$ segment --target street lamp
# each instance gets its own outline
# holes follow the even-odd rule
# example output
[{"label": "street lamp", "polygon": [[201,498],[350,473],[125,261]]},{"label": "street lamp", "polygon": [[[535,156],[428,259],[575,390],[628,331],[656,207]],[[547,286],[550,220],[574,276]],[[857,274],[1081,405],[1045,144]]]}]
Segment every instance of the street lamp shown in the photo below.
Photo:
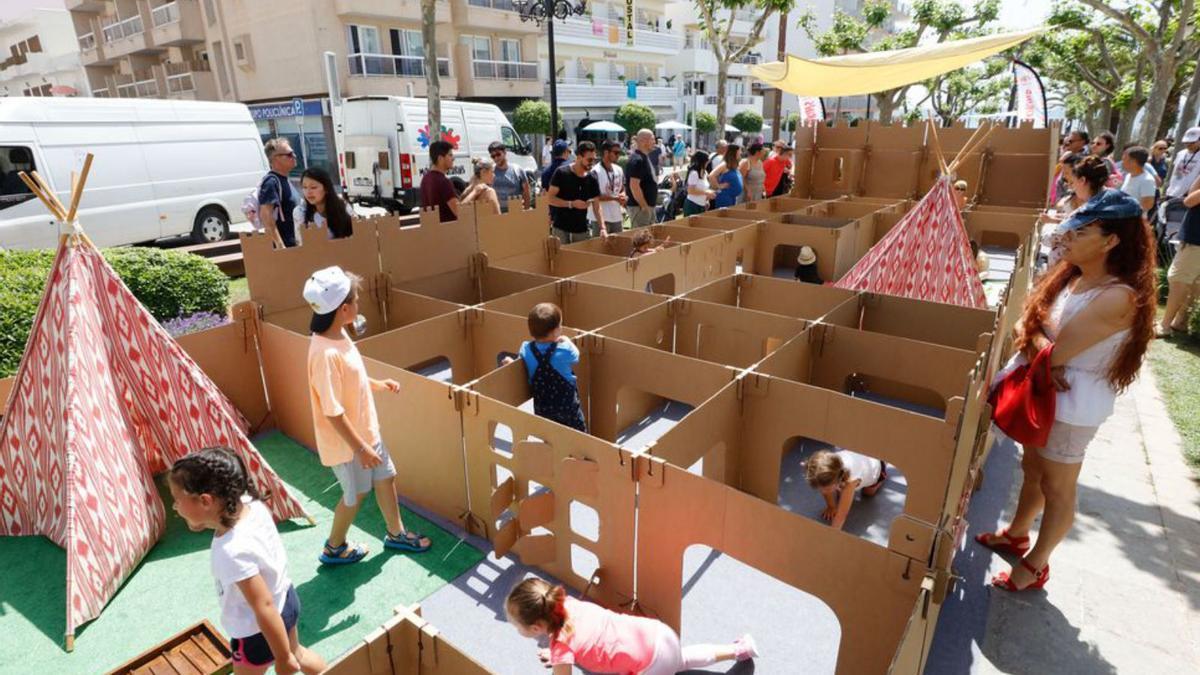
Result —
[{"label": "street lamp", "polygon": [[557,135],[557,112],[556,65],[553,26],[553,19],[565,20],[572,14],[581,15],[585,12],[586,0],[580,0],[578,4],[570,0],[512,0],[512,4],[523,22],[534,21],[539,26],[545,21],[547,25],[549,72],[550,96],[550,137],[552,141]]}]

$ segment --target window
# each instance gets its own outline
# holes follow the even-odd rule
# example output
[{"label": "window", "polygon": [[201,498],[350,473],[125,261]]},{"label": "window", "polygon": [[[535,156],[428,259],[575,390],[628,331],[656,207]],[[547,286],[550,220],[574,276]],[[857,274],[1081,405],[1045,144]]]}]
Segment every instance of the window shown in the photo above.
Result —
[{"label": "window", "polygon": [[232,42],[234,50],[235,61],[238,66],[249,69],[253,69],[253,54],[249,34],[243,34],[234,37]]},{"label": "window", "polygon": [[350,41],[349,48],[350,53],[355,54],[365,53],[368,54],[378,54],[382,53],[378,29],[372,26],[365,26],[351,25],[349,28],[349,37]]},{"label": "window", "polygon": [[30,172],[36,169],[33,162],[31,149],[24,146],[0,146],[0,210],[22,203],[33,198],[33,194],[18,176],[20,171]]},{"label": "window", "polygon": [[473,59],[486,61],[491,60],[491,45],[489,37],[476,36],[471,37],[472,55]]},{"label": "window", "polygon": [[500,44],[501,52],[499,60],[512,63],[521,62],[521,44],[519,40],[511,39],[501,39]]},{"label": "window", "polygon": [[205,0],[204,2],[205,14],[208,26],[213,26],[216,22],[217,18],[213,0]]},{"label": "window", "polygon": [[501,142],[512,152],[519,154],[526,154],[523,142],[512,128],[505,126],[501,126]]},{"label": "window", "polygon": [[240,62],[246,60],[245,49],[243,43],[235,41],[234,44],[235,55],[235,59]]}]

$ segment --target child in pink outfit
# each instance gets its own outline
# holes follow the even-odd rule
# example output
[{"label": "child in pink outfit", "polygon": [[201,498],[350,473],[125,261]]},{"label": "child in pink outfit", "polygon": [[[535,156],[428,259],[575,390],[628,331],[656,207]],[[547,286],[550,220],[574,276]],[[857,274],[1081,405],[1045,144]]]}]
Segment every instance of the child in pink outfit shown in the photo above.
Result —
[{"label": "child in pink outfit", "polygon": [[567,597],[562,586],[552,586],[542,579],[529,578],[514,587],[505,603],[508,617],[522,636],[531,638],[550,637],[550,648],[539,651],[539,658],[553,669],[553,675],[570,675],[575,665],[592,672],[643,675],[673,675],[683,670],[708,666],[724,660],[745,660],[759,656],[753,640],[748,634],[727,646],[703,645],[681,647],[678,636],[669,626],[655,619],[619,614],[592,603]]}]

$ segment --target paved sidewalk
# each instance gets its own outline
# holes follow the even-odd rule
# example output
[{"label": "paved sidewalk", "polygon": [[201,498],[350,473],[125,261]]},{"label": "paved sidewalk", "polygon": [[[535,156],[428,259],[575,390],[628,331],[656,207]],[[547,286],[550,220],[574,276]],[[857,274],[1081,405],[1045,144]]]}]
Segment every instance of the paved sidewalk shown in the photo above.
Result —
[{"label": "paved sidewalk", "polygon": [[[1117,403],[1116,411],[1101,429],[1089,451],[1079,481],[1078,511],[1074,528],[1053,555],[1051,579],[1044,592],[1014,594],[987,589],[987,618],[981,644],[972,645],[972,673],[1196,673],[1200,663],[1200,488],[1182,457],[1179,436],[1169,419],[1149,367],[1145,367],[1140,378]],[[1009,462],[1006,468],[1017,473],[1000,521],[1006,523],[1015,505],[1020,483],[1019,469]],[[993,556],[987,576],[966,578],[966,584],[980,585],[1008,564],[998,556]],[[972,534],[991,523],[972,523]]]}]

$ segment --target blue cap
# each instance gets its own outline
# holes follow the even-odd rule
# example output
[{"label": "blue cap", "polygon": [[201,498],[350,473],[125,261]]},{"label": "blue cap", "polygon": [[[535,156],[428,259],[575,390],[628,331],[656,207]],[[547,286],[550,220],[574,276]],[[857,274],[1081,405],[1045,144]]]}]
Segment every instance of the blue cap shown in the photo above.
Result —
[{"label": "blue cap", "polygon": [[561,140],[556,140],[552,147],[552,156],[556,157],[569,150],[571,145],[567,141]]},{"label": "blue cap", "polygon": [[1112,220],[1136,217],[1143,215],[1143,211],[1139,202],[1131,196],[1119,190],[1109,188],[1102,191],[1093,197],[1077,210],[1057,229],[1061,232],[1065,232],[1078,229],[1098,220]]}]

